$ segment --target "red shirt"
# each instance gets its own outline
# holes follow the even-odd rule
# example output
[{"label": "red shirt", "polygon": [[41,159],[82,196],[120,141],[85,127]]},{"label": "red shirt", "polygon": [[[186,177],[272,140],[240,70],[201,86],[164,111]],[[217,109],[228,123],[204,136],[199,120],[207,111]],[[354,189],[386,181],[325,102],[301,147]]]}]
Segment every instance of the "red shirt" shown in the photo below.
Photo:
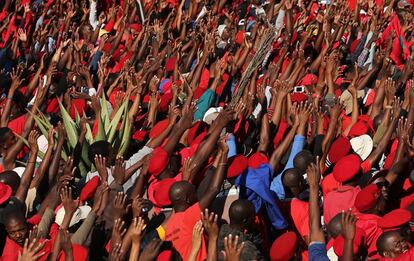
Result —
[{"label": "red shirt", "polygon": [[[165,232],[165,241],[171,241],[174,247],[180,254],[184,260],[188,260],[188,256],[191,250],[192,246],[192,234],[194,226],[200,219],[201,208],[198,202],[183,212],[174,213],[165,225],[163,225]],[[207,254],[205,240],[206,239],[202,238],[202,245],[197,257],[197,261],[201,261],[207,258]]]},{"label": "red shirt", "polygon": [[366,236],[365,241],[368,247],[368,256],[370,257],[374,256],[377,252],[376,242],[378,238],[381,234],[382,232],[380,228],[378,226],[378,221],[382,218],[378,216],[373,214],[366,214],[358,213],[356,214],[357,218],[356,226],[364,231]]},{"label": "red shirt", "polygon": [[[2,256],[1,255],[2,260],[7,261],[17,261],[19,256],[23,251],[23,247],[18,244],[14,241],[7,237]],[[41,261],[47,260],[47,259],[52,250],[52,245],[50,240],[45,240],[41,239],[40,242],[46,241],[46,242],[42,250],[38,251],[40,252],[44,251],[46,253],[37,260]]]},{"label": "red shirt", "polygon": [[295,198],[291,200],[291,216],[295,226],[297,230],[301,236],[303,240],[305,240],[305,236],[309,236],[309,203]]},{"label": "red shirt", "polygon": [[327,225],[332,218],[343,210],[348,210],[354,206],[355,199],[357,195],[361,190],[360,186],[355,187],[344,185],[334,191],[330,192],[325,196],[323,209],[324,211],[324,220]]}]

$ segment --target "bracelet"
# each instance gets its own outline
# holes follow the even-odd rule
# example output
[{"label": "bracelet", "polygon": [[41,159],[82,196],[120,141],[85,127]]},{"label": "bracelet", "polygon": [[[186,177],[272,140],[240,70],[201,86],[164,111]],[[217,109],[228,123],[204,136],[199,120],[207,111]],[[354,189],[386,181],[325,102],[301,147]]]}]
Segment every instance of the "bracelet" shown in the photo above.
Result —
[{"label": "bracelet", "polygon": [[219,163],[219,166],[226,166],[228,164],[226,163]]}]

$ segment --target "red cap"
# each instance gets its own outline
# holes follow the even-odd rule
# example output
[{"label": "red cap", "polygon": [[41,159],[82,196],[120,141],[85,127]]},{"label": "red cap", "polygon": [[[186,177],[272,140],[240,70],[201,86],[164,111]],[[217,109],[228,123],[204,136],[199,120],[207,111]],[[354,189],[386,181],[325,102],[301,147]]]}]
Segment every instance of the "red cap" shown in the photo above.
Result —
[{"label": "red cap", "polygon": [[80,195],[80,199],[81,201],[85,201],[93,197],[98,186],[99,186],[100,182],[100,180],[98,176],[95,176],[85,184],[81,191]]},{"label": "red cap", "polygon": [[159,207],[165,207],[171,205],[171,202],[169,196],[169,191],[172,185],[176,182],[177,182],[176,179],[172,178],[166,178],[152,185],[152,195],[149,195],[149,198],[154,204],[155,205]]},{"label": "red cap", "polygon": [[270,250],[270,260],[273,261],[283,261],[290,260],[293,256],[295,253],[298,242],[298,240],[297,235],[293,232],[286,232],[276,239],[273,243]]},{"label": "red cap", "polygon": [[333,175],[334,177],[337,181],[342,183],[350,180],[360,172],[361,166],[361,162],[359,156],[355,155],[356,154],[351,154],[340,159],[336,164],[333,169]]},{"label": "red cap", "polygon": [[237,155],[229,159],[229,165],[227,173],[227,178],[235,178],[242,174],[248,167],[248,159],[243,155]]},{"label": "red cap", "polygon": [[381,190],[380,189],[377,185],[373,184],[369,184],[369,185],[360,191],[356,196],[354,205],[358,211],[363,212],[368,210],[375,206],[379,197],[380,197]]},{"label": "red cap", "polygon": [[348,155],[351,150],[351,144],[348,138],[342,136],[335,140],[332,144],[329,150],[326,161],[327,161],[328,165],[334,164],[336,163],[345,156]]},{"label": "red cap", "polygon": [[309,86],[310,85],[316,84],[318,81],[318,77],[314,74],[310,74],[312,73],[305,75],[301,82],[301,85]]},{"label": "red cap", "polygon": [[151,175],[156,176],[160,175],[164,170],[167,166],[169,162],[169,156],[167,152],[161,147],[157,147],[152,153],[152,156],[150,160],[148,170]]},{"label": "red cap", "polygon": [[412,217],[411,212],[405,209],[396,209],[386,214],[378,221],[378,225],[383,231],[383,232],[396,230],[400,228],[400,227],[409,223]]},{"label": "red cap", "polygon": [[[364,246],[364,234],[365,234],[363,230],[357,227],[356,226],[355,237],[354,235],[353,246],[353,254],[356,255],[361,247]],[[340,233],[335,239],[333,243],[333,246],[335,254],[340,258],[343,256],[344,246],[345,242],[343,237]]]},{"label": "red cap", "polygon": [[259,167],[260,165],[265,164],[269,162],[268,158],[264,153],[260,152],[256,152],[249,157],[248,162],[248,167],[255,169]]},{"label": "red cap", "polygon": [[298,103],[303,102],[307,100],[308,100],[308,96],[304,93],[295,93],[291,94],[291,99],[292,103]]},{"label": "red cap", "polygon": [[169,123],[169,119],[165,119],[156,123],[150,131],[149,136],[150,139],[152,139],[159,136],[167,127]]},{"label": "red cap", "polygon": [[10,186],[5,184],[2,182],[0,182],[0,204],[1,204],[7,201],[10,197],[12,193],[12,190]]},{"label": "red cap", "polygon": [[166,72],[170,72],[174,71],[176,59],[176,57],[171,57],[166,61],[165,68]]},{"label": "red cap", "polygon": [[367,124],[366,123],[362,121],[358,121],[352,126],[349,132],[348,136],[353,137],[355,137],[363,135],[368,133],[369,132],[369,128]]}]

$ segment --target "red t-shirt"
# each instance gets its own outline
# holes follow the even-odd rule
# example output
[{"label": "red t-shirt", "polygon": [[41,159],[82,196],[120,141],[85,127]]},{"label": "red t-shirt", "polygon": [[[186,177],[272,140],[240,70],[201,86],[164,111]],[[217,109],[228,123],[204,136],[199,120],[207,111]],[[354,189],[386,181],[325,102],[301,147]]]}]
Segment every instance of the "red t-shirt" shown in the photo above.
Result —
[{"label": "red t-shirt", "polygon": [[334,191],[330,192],[325,196],[323,209],[324,211],[324,220],[327,225],[332,218],[343,210],[348,210],[354,206],[355,199],[357,195],[361,190],[360,186],[355,187],[344,185]]},{"label": "red t-shirt", "polygon": [[[1,260],[8,261],[17,261],[19,256],[23,251],[23,247],[18,244],[9,238],[7,237],[6,241],[1,258]],[[47,260],[47,259],[52,250],[52,245],[50,240],[47,240],[41,239],[40,242],[46,241],[46,242],[42,250],[38,251],[40,252],[44,252],[46,253],[37,260],[41,261]]]},{"label": "red t-shirt", "polygon": [[378,221],[382,218],[378,216],[371,214],[366,214],[358,213],[356,214],[357,218],[356,226],[364,231],[366,236],[365,240],[368,247],[368,255],[369,257],[373,257],[377,252],[376,242],[379,236],[380,236],[382,232],[381,230],[378,226]]},{"label": "red t-shirt", "polygon": [[291,216],[295,226],[297,230],[301,236],[303,240],[305,240],[305,236],[309,236],[310,232],[309,231],[309,203],[295,198],[291,200]]},{"label": "red t-shirt", "polygon": [[[180,254],[184,260],[188,260],[188,256],[192,248],[192,234],[194,226],[200,219],[201,208],[198,202],[183,212],[174,213],[170,218],[167,223],[163,226],[165,230],[165,241],[171,241],[174,247]],[[207,258],[207,252],[206,247],[205,240],[206,239],[202,238],[202,244],[199,252],[197,258],[197,260],[201,261]]]}]

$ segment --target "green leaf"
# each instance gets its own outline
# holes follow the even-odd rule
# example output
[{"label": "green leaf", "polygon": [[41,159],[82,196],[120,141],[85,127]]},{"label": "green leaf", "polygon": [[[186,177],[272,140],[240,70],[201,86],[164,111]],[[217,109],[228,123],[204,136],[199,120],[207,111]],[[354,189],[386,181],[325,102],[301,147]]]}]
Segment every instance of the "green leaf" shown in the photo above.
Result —
[{"label": "green leaf", "polygon": [[[125,101],[119,108],[113,118],[110,124],[110,128],[108,132],[108,142],[112,143],[115,137],[115,135],[117,131],[119,123],[123,115],[125,120],[125,108],[127,108],[128,101]],[[124,124],[124,120],[122,124],[123,126]],[[122,127],[121,128],[122,130]]]},{"label": "green leaf", "polygon": [[72,150],[75,147],[79,139],[78,130],[75,123],[60,101],[59,102],[60,112],[62,117],[64,126],[66,131],[69,143],[70,144]]}]

